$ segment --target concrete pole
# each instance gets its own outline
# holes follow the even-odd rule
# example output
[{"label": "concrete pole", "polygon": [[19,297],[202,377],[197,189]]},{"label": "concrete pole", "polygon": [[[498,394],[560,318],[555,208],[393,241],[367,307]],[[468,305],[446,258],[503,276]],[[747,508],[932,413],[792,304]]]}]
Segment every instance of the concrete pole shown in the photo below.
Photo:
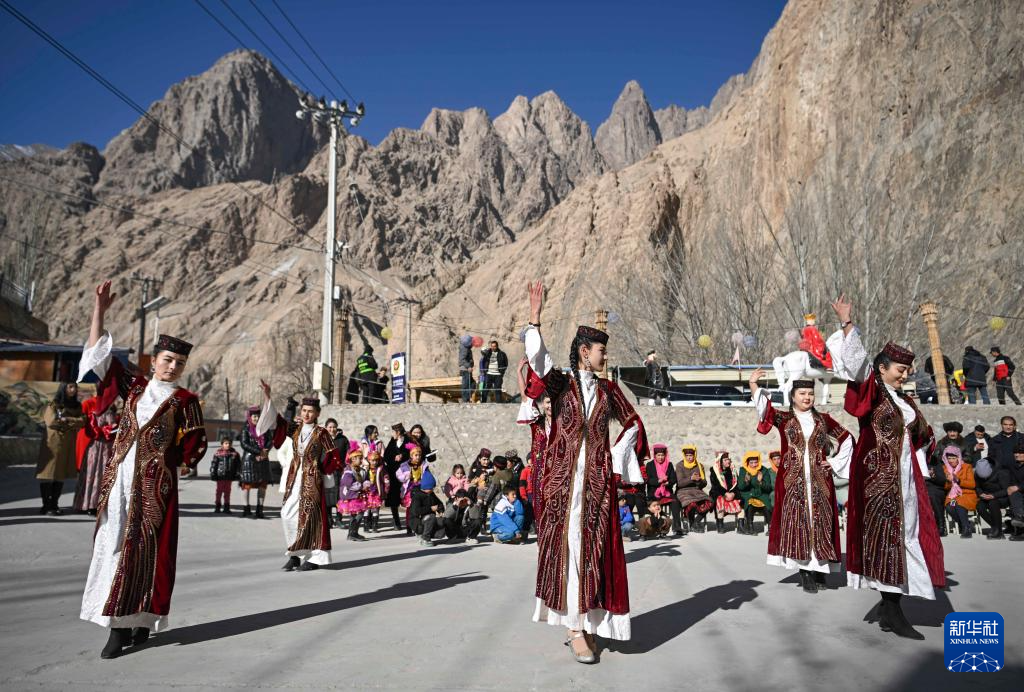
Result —
[{"label": "concrete pole", "polygon": [[[329,174],[327,229],[325,247],[322,325],[320,363],[330,366],[333,364],[334,300],[333,299],[335,278],[336,244],[336,155],[339,120],[332,112],[330,119]],[[322,404],[329,403],[328,392],[330,381],[321,383],[320,399]],[[331,110],[337,109],[337,102],[331,101]]]},{"label": "concrete pole", "polygon": [[332,400],[334,404],[342,404],[344,400],[344,360],[347,340],[348,322],[350,318],[350,312],[347,306],[340,308],[335,324],[336,331],[334,384]]},{"label": "concrete pole", "polygon": [[410,403],[411,384],[412,342],[411,334],[412,332],[412,312],[413,302],[406,297],[406,305],[407,309],[406,320],[406,346],[405,365],[406,403]]},{"label": "concrete pole", "polygon": [[951,403],[949,394],[947,378],[940,343],[940,339],[938,327],[938,309],[934,303],[929,302],[921,305],[920,310],[927,330],[936,385],[938,402],[947,405]]},{"label": "concrete pole", "polygon": [[[596,328],[607,333],[608,327],[608,310],[597,309],[595,316],[595,324]],[[606,359],[604,366],[601,371],[598,372],[598,376],[604,379],[608,379],[608,360]]]}]

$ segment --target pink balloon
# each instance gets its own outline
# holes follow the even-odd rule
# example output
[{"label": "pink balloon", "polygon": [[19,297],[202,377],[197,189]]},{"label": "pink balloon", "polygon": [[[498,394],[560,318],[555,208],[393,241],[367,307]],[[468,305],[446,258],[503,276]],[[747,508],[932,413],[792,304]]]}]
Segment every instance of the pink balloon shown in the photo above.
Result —
[{"label": "pink balloon", "polygon": [[484,342],[483,338],[479,336],[474,336],[472,339],[472,345],[474,348],[478,348],[482,346]]}]

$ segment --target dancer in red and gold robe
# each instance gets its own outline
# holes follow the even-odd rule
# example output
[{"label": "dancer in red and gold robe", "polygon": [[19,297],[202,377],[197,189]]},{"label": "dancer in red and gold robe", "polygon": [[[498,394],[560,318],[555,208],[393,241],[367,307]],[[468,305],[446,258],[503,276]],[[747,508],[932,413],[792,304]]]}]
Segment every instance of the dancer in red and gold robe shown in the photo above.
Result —
[{"label": "dancer in red and gold robe", "polygon": [[296,425],[278,414],[270,397],[270,386],[261,380],[265,401],[256,429],[257,436],[261,436],[269,430],[273,430],[273,446],[278,449],[287,444],[291,447],[291,461],[283,471],[282,484],[284,495],[281,512],[288,559],[282,568],[286,571],[308,571],[331,563],[331,542],[328,505],[326,501],[323,483],[324,476],[332,474],[342,466],[342,460],[330,434],[324,427],[317,425],[320,408],[319,398],[303,398],[299,412],[301,424]]},{"label": "dancer in red and gold robe", "polygon": [[104,471],[100,490],[93,550],[81,611],[81,618],[112,629],[101,657],[116,658],[128,644],[139,645],[147,641],[150,630],[165,630],[175,578],[178,529],[178,468],[183,465],[194,467],[206,451],[206,437],[202,410],[197,395],[174,384],[183,372],[192,344],[161,334],[154,349],[152,379],[130,376],[118,360],[111,358],[112,338],[103,330],[104,316],[114,299],[108,280],[97,288],[90,335],[80,363],[79,380],[91,369],[100,377],[97,410],[107,410],[118,396],[126,402],[114,442],[113,455]]},{"label": "dancer in red and gold robe", "polygon": [[[641,482],[638,457],[648,457],[646,436],[637,413],[616,384],[596,377],[604,364],[607,333],[581,325],[570,349],[571,375],[555,368],[540,333],[543,285],[530,285],[531,321],[526,333],[526,351],[532,371],[541,378],[552,401],[551,426],[546,451],[539,460],[541,484],[535,491],[543,498],[543,519],[538,532],[538,564],[534,621],[568,627],[568,642],[575,659],[583,663],[596,663],[594,635],[621,640],[630,639],[627,574],[617,507],[618,482]],[[624,428],[614,446],[609,444],[608,419],[615,418]]]},{"label": "dancer in red and gold robe", "polygon": [[[532,476],[531,485],[535,489],[540,487],[543,473],[541,460],[543,459],[551,429],[551,398],[546,392],[546,384],[529,366],[528,359],[524,358],[520,365],[518,376],[522,401],[516,423],[530,426],[532,467],[530,472]],[[539,492],[535,492],[533,501],[534,523],[538,528],[542,520],[543,500]]]},{"label": "dancer in red and gold robe", "polygon": [[911,370],[915,354],[891,342],[871,362],[851,319],[852,304],[842,296],[833,305],[843,328],[828,338],[836,375],[849,381],[845,398],[845,411],[859,420],[860,432],[851,467],[847,513],[847,559],[848,585],[854,588],[872,588],[883,593],[878,613],[880,628],[906,638],[924,639],[905,618],[899,601],[904,594],[934,600],[934,588],[945,586],[943,551],[924,481],[929,472],[927,462],[934,440],[930,427],[912,400],[900,390]]},{"label": "dancer in red and gold robe", "polygon": [[[775,409],[766,393],[757,383],[766,373],[759,368],[751,374],[749,384],[758,414],[757,431],[763,435],[778,429],[782,445],[781,458],[777,466],[773,508],[770,527],[767,564],[799,571],[801,586],[807,593],[816,593],[825,583],[825,573],[841,571],[841,545],[833,473],[847,479],[853,448],[853,436],[827,413],[821,413],[814,409],[814,381],[799,380],[792,382],[791,405],[788,411]],[[836,456],[829,460],[832,447],[828,439],[833,438],[838,449]]]}]

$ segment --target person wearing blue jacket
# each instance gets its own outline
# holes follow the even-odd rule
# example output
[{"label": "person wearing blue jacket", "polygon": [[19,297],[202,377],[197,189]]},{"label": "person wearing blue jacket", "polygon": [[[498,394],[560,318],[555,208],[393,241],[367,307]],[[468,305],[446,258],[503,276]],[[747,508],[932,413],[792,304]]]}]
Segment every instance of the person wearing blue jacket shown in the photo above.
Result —
[{"label": "person wearing blue jacket", "polygon": [[514,484],[506,487],[503,495],[493,510],[490,521],[490,530],[496,542],[505,543],[518,543],[522,541],[522,537],[525,519],[524,507],[518,497],[518,491]]}]

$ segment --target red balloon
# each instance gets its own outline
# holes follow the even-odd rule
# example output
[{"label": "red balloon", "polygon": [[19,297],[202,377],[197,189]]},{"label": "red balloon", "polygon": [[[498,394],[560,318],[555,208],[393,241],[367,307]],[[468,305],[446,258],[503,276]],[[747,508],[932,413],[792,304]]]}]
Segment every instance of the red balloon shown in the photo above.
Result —
[{"label": "red balloon", "polygon": [[479,336],[474,336],[472,339],[472,345],[474,348],[478,348],[482,346],[484,342],[483,338]]}]

